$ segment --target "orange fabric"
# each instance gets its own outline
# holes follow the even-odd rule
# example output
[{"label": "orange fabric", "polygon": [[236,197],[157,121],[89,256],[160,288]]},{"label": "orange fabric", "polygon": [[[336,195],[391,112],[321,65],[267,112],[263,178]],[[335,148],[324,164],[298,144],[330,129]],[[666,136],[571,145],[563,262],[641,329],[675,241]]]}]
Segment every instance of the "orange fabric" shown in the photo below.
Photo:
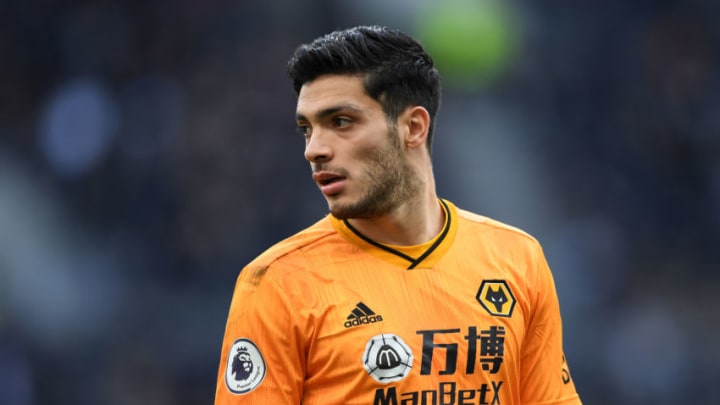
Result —
[{"label": "orange fabric", "polygon": [[[447,213],[446,230],[434,244],[426,244],[420,249],[383,248],[355,233],[344,222],[328,216],[307,229],[273,246],[243,269],[238,278],[228,317],[218,375],[215,404],[435,404],[581,404],[563,357],[561,319],[553,279],[538,242],[526,233],[488,218],[463,211],[444,200]],[[421,261],[410,264],[430,247],[435,248]]]}]

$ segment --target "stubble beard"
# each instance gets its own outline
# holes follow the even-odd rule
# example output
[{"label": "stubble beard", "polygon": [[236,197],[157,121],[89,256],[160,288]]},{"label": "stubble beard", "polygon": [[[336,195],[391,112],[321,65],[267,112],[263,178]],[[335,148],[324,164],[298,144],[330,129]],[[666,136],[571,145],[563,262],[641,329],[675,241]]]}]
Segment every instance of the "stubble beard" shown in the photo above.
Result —
[{"label": "stubble beard", "polygon": [[384,148],[379,150],[375,149],[365,151],[360,155],[369,163],[361,176],[367,183],[366,190],[359,200],[343,204],[329,202],[329,207],[332,215],[339,219],[360,218],[364,219],[378,217],[390,213],[402,204],[413,198],[418,198],[422,188],[422,181],[410,165],[403,152],[396,129],[392,127],[389,130],[389,138]]}]

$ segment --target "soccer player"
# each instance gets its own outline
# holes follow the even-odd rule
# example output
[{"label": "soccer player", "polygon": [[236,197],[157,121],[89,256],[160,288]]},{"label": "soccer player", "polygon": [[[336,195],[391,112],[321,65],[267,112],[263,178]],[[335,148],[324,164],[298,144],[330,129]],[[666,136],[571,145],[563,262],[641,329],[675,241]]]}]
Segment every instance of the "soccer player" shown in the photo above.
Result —
[{"label": "soccer player", "polygon": [[440,91],[439,75],[420,43],[401,32],[378,26],[363,26],[334,32],[297,48],[287,68],[297,94],[296,122],[305,140],[305,156],[312,170],[312,177],[326,199],[330,213],[311,226],[268,249],[240,272],[229,310],[216,389],[215,405],[250,404],[523,404],[580,404],[563,352],[560,311],[553,279],[538,241],[521,230],[459,208],[436,195],[431,156],[431,144]]}]

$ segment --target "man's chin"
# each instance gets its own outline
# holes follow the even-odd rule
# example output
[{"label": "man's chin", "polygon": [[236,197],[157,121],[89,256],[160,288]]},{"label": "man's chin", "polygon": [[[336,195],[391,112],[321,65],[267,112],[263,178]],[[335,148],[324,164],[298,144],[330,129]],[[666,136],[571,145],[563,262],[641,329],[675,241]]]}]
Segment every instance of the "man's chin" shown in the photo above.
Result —
[{"label": "man's chin", "polygon": [[351,213],[344,209],[334,208],[335,207],[330,207],[330,212],[334,217],[338,219],[343,220],[356,217]]},{"label": "man's chin", "polygon": [[328,205],[330,213],[335,217],[342,220],[352,218],[357,218],[358,216],[357,208],[351,205],[345,204],[341,204],[336,201],[332,201],[331,202],[329,198]]},{"label": "man's chin", "polygon": [[337,202],[328,201],[330,213],[335,217],[342,220],[349,219],[366,219],[375,217],[381,214],[370,207],[365,206],[361,204],[340,204]]}]

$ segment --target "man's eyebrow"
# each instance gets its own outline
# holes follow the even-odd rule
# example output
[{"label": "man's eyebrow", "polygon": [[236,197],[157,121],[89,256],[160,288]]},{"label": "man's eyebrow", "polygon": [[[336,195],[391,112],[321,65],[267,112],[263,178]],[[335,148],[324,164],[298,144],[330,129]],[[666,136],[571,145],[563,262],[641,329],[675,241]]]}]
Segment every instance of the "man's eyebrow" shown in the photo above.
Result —
[{"label": "man's eyebrow", "polygon": [[[353,105],[349,104],[344,104],[327,108],[320,111],[315,114],[315,118],[318,120],[325,118],[338,112],[347,110],[360,113],[361,109]],[[295,115],[297,121],[306,121],[308,120],[306,116],[299,113]]]}]

